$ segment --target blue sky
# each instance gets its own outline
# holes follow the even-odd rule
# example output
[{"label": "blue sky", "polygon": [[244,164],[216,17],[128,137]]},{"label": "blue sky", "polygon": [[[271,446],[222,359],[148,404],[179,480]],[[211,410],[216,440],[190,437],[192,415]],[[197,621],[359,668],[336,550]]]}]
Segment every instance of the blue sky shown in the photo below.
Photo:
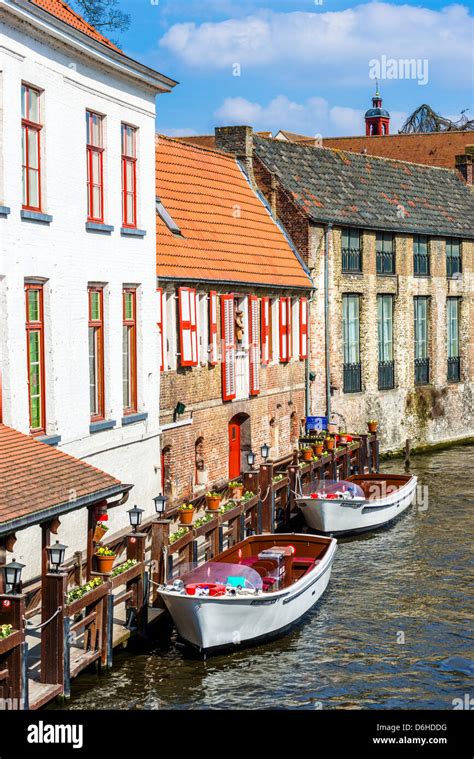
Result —
[{"label": "blue sky", "polygon": [[[280,128],[303,133],[329,136],[363,134],[363,114],[370,105],[377,65],[381,68],[380,90],[392,118],[392,131],[396,131],[408,114],[425,102],[444,115],[458,119],[462,109],[469,108],[470,118],[474,118],[473,91],[473,4],[441,2],[434,0],[348,3],[343,0],[120,0],[121,8],[132,16],[130,30],[117,36],[126,53],[181,82],[171,95],[158,97],[158,132],[175,135],[212,133],[215,125],[250,124],[257,129],[276,131]],[[417,67],[408,73],[398,65],[400,60],[414,59]]]}]

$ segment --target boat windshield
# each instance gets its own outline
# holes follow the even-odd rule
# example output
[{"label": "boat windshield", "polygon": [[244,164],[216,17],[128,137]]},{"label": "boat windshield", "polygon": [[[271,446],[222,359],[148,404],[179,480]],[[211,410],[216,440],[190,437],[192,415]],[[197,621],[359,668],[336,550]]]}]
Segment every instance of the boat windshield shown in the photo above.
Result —
[{"label": "boat windshield", "polygon": [[221,562],[209,562],[201,566],[190,570],[179,576],[186,586],[187,584],[217,583],[236,588],[241,587],[253,589],[262,589],[263,584],[261,576],[255,570],[248,566]]},{"label": "boat windshield", "polygon": [[364,490],[356,483],[342,480],[338,481],[324,479],[313,481],[304,485],[302,489],[302,495],[306,497],[324,497],[348,499],[361,499],[365,500]]}]

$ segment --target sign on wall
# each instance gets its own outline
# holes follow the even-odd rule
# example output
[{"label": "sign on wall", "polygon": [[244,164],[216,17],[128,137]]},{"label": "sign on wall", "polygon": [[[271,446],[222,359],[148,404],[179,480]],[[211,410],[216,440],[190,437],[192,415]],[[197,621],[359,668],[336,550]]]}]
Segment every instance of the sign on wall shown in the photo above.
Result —
[{"label": "sign on wall", "polygon": [[306,419],[306,427],[307,431],[320,431],[328,429],[328,416],[307,416]]}]

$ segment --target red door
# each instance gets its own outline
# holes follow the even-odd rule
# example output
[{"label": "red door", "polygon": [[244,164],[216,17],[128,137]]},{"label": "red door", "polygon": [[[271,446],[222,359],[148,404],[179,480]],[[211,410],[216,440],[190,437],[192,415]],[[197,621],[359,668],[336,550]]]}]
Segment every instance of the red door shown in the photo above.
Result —
[{"label": "red door", "polygon": [[241,473],[241,447],[240,424],[233,421],[229,422],[229,479],[232,480],[238,478]]}]

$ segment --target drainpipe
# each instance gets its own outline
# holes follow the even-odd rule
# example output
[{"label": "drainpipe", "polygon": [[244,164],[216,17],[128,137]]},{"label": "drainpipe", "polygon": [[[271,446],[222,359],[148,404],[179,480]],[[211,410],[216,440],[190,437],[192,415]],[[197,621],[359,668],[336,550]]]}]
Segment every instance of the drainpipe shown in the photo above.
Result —
[{"label": "drainpipe", "polygon": [[324,309],[325,331],[325,354],[326,376],[326,413],[329,423],[331,412],[331,400],[330,377],[330,337],[329,314],[329,259],[330,237],[332,233],[332,224],[328,224],[325,231],[325,248],[324,271]]},{"label": "drainpipe", "polygon": [[308,300],[307,329],[307,349],[306,353],[307,357],[305,363],[305,416],[307,417],[311,415],[311,404],[310,381],[310,334],[311,326],[310,312],[313,300],[312,295]]}]

